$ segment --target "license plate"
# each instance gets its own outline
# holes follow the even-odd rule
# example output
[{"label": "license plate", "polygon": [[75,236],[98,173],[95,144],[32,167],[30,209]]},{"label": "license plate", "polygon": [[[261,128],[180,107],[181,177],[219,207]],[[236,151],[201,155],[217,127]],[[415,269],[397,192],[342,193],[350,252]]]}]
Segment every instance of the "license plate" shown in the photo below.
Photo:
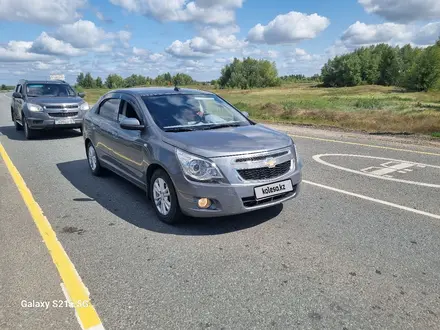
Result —
[{"label": "license plate", "polygon": [[293,191],[293,186],[291,180],[287,180],[283,181],[254,188],[255,196],[257,200],[262,199],[276,195],[281,194],[288,192]]},{"label": "license plate", "polygon": [[75,120],[70,118],[66,118],[64,119],[59,119],[55,120],[55,124],[57,125],[70,124],[75,124]]}]

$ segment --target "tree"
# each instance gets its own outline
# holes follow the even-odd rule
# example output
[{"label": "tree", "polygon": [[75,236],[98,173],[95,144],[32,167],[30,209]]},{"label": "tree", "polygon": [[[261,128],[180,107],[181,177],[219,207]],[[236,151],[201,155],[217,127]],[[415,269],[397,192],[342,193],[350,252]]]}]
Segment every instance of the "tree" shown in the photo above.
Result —
[{"label": "tree", "polygon": [[7,88],[5,84],[2,84],[1,86],[1,90],[6,90]]},{"label": "tree", "polygon": [[124,86],[124,80],[120,75],[116,74],[110,74],[106,79],[105,84],[107,87],[107,88],[111,89],[120,88]]},{"label": "tree", "polygon": [[101,88],[103,87],[103,83],[101,77],[97,77],[95,83],[96,88]]},{"label": "tree", "polygon": [[174,85],[180,86],[185,85],[190,85],[194,83],[193,78],[190,76],[186,74],[180,73],[175,74],[172,79]]},{"label": "tree", "polygon": [[275,63],[265,60],[257,60],[249,57],[241,61],[240,59],[234,58],[233,62],[225,66],[221,71],[221,76],[218,81],[219,85],[224,88],[240,88],[242,89],[264,87],[270,87],[280,85],[281,81],[278,75]]},{"label": "tree", "polygon": [[407,79],[406,87],[413,90],[420,91],[427,91],[431,89],[440,89],[440,44],[436,42],[436,45],[427,48],[418,56],[409,73]]},{"label": "tree", "polygon": [[400,66],[401,68],[400,60],[395,49],[390,47],[382,53],[381,60],[379,64],[379,79],[378,83],[381,85],[390,86],[395,85],[399,82],[400,78],[400,72],[401,74]]},{"label": "tree", "polygon": [[82,87],[87,88],[93,88],[95,84],[95,82],[93,78],[90,73],[91,72],[87,72],[84,78],[82,83]]},{"label": "tree", "polygon": [[84,73],[81,72],[77,77],[76,82],[77,80],[77,85],[81,86],[82,87],[83,87],[84,77]]}]

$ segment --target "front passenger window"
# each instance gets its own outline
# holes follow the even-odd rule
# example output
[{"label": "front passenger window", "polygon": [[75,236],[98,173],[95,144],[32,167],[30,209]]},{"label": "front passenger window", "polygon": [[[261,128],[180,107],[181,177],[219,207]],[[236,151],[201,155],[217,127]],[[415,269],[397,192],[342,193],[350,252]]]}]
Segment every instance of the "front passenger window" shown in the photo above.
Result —
[{"label": "front passenger window", "polygon": [[103,102],[100,106],[98,114],[103,117],[110,120],[115,121],[117,120],[119,109],[120,103],[120,99],[109,99]]}]

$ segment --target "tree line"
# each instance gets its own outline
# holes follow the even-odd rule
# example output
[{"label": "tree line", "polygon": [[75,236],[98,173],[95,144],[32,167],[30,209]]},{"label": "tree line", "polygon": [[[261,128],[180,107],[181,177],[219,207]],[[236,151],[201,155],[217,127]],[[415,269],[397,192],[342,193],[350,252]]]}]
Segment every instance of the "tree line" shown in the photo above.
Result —
[{"label": "tree line", "polygon": [[86,73],[87,74],[81,73],[77,76],[76,82],[76,86],[87,89],[90,88],[107,88],[111,89],[118,88],[126,88],[140,86],[146,86],[151,85],[160,86],[189,85],[197,83],[192,77],[186,74],[180,73],[175,74],[174,76],[169,73],[165,73],[157,76],[156,78],[146,77],[141,75],[133,74],[125,79],[121,76],[117,74],[109,74],[104,82],[101,77],[93,78],[90,72]]},{"label": "tree line", "polygon": [[9,90],[13,90],[14,88],[14,86],[8,86],[4,84],[2,84],[0,88],[0,90],[4,90],[2,91]]},{"label": "tree line", "polygon": [[440,40],[435,44],[426,48],[413,47],[409,44],[402,47],[395,47],[385,44],[380,44],[368,47],[364,47],[357,49],[353,52],[330,59],[323,67],[321,71],[321,75],[324,87],[344,87],[355,86],[365,84],[403,87],[409,90],[420,91],[424,91],[440,88]]}]

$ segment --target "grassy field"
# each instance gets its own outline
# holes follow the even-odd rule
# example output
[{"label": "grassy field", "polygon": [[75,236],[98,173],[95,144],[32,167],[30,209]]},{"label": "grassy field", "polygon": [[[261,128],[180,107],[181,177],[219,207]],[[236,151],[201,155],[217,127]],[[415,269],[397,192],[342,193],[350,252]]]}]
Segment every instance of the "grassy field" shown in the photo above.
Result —
[{"label": "grassy field", "polygon": [[[319,88],[312,84],[292,84],[280,87],[248,90],[219,90],[207,89],[220,95],[241,110],[249,112],[252,119],[281,123],[302,124],[320,126],[326,126],[377,133],[415,133],[428,134],[434,137],[440,136],[440,93],[408,93],[394,87],[372,86],[363,86],[347,88]],[[85,91],[87,101],[93,103],[108,90],[102,89],[90,89]]]}]

